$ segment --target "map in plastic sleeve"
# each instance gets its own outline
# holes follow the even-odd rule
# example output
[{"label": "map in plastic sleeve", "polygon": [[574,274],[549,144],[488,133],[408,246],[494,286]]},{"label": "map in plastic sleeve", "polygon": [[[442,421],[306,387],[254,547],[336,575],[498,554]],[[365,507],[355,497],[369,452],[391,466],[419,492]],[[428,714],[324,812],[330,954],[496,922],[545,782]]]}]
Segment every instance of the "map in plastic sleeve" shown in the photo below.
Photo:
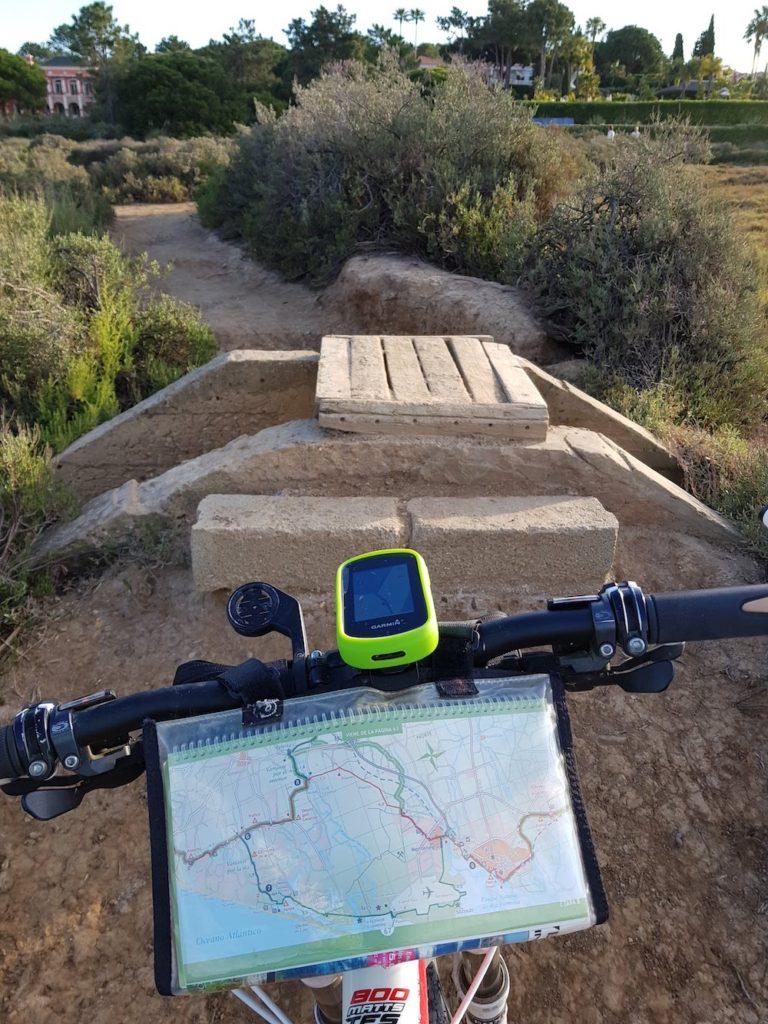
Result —
[{"label": "map in plastic sleeve", "polygon": [[558,733],[556,712],[548,675],[479,681],[477,697],[441,700],[432,684],[392,696],[366,689],[287,701],[280,723],[243,729],[241,711],[158,725],[166,816],[176,991],[329,972],[436,955],[465,948],[562,934],[591,926],[595,914]]}]

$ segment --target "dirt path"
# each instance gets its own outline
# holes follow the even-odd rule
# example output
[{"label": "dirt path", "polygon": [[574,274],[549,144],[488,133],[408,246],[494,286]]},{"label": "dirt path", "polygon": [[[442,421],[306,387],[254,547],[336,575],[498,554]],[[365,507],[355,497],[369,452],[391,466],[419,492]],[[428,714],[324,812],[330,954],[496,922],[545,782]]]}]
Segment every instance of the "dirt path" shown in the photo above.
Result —
[{"label": "dirt path", "polygon": [[[611,908],[610,924],[572,937],[505,949],[513,980],[510,1020],[545,1024],[761,1024],[768,1015],[768,705],[765,675],[766,641],[753,641],[692,647],[667,695],[636,698],[600,691],[572,696],[570,704],[584,794]],[[0,1019],[6,1024],[114,1024],[131,1018],[146,1024],[222,1024],[256,1019],[226,994],[164,1000],[153,990],[151,898],[144,783],[89,797],[77,812],[46,824],[26,819],[14,800],[0,799]],[[124,693],[166,683],[178,662],[198,656],[221,661],[286,656],[285,640],[247,641],[226,627],[223,596],[196,594],[187,570],[114,569],[86,593],[62,598],[55,617],[20,660],[0,675],[1,721],[23,702],[46,696],[65,700],[108,685]],[[622,531],[616,570],[655,590],[735,583],[755,578],[755,567],[745,559],[689,538],[671,540],[650,531]],[[325,647],[333,642],[332,604],[315,601],[305,611],[311,644]],[[309,999],[300,985],[277,986],[295,1024],[310,1024]],[[476,613],[439,599],[442,618]]]},{"label": "dirt path", "polygon": [[240,348],[298,349],[317,348],[324,330],[322,311],[317,303],[318,294],[301,285],[287,283],[243,256],[238,248],[224,242],[200,225],[193,202],[171,205],[145,204],[117,207],[113,235],[132,253],[146,252],[161,264],[173,263],[173,271],[160,283],[163,290],[198,307],[215,332],[221,351]]}]

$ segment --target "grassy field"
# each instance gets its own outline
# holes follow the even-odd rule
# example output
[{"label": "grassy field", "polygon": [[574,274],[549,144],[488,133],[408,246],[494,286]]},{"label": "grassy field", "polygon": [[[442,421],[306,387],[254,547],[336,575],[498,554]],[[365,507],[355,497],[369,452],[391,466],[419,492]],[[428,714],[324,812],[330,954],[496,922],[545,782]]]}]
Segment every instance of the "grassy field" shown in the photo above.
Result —
[{"label": "grassy field", "polygon": [[768,165],[745,166],[711,165],[702,170],[706,182],[713,190],[732,206],[738,223],[763,257],[768,267]]}]

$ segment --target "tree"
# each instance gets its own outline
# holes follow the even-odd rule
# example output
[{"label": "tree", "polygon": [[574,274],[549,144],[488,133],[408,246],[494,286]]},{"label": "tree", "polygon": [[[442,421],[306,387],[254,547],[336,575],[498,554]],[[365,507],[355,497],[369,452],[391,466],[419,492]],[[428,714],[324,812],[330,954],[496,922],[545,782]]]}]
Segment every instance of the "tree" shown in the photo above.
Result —
[{"label": "tree", "polygon": [[572,11],[558,0],[532,0],[526,10],[527,17],[539,42],[540,81],[544,85],[550,82],[558,52],[573,32],[574,24],[574,16]]},{"label": "tree", "polygon": [[594,67],[592,57],[592,46],[589,40],[579,29],[563,41],[561,55],[565,65],[566,72],[562,90],[564,95],[575,89],[583,76],[592,76],[584,84],[581,90],[581,97],[590,98],[596,91],[594,79]]},{"label": "tree", "polygon": [[626,79],[626,75],[641,76],[657,74],[664,68],[665,58],[660,41],[652,34],[639,26],[630,25],[617,30],[609,31],[604,41],[596,46],[595,57],[598,71],[604,82],[615,85],[617,80]]},{"label": "tree", "polygon": [[683,37],[681,33],[677,33],[671,58],[672,64],[679,65],[684,63],[684,50]]},{"label": "tree", "polygon": [[0,106],[13,101],[20,107],[33,110],[44,106],[47,94],[47,85],[45,73],[38,65],[29,65],[23,57],[15,55],[4,49],[0,49]]},{"label": "tree", "polygon": [[768,35],[768,6],[763,6],[760,10],[755,9],[753,17],[747,27],[744,38],[747,42],[754,43],[753,62],[751,75],[754,79],[756,65],[761,49],[763,42]]},{"label": "tree", "polygon": [[426,16],[423,10],[417,8],[409,10],[408,15],[408,21],[412,21],[414,24],[414,46],[417,45],[418,24],[424,21]]},{"label": "tree", "polygon": [[715,54],[715,43],[714,16],[712,14],[708,28],[700,35],[694,46],[693,53],[693,58],[700,58]]},{"label": "tree", "polygon": [[699,82],[705,79],[707,83],[706,92],[707,98],[711,97],[714,86],[714,82],[716,78],[721,78],[723,73],[723,63],[721,59],[711,54],[707,54],[700,59],[698,71]]},{"label": "tree", "polygon": [[235,122],[247,120],[248,100],[246,94],[228,79],[220,65],[210,57],[201,56],[190,51],[176,51],[147,56],[130,67],[117,83],[116,98],[120,122],[129,133],[142,136],[151,131],[159,131],[180,137],[197,135],[209,132],[224,133],[233,131]]},{"label": "tree", "polygon": [[321,6],[311,13],[312,21],[308,22],[300,18],[292,20],[285,32],[291,49],[287,62],[289,74],[303,84],[318,76],[325,65],[331,62],[363,57],[366,39],[354,30],[356,16],[347,12],[340,3],[334,12]]},{"label": "tree", "polygon": [[540,35],[530,16],[525,0],[489,0],[488,14],[485,18],[471,19],[467,29],[467,50],[474,57],[492,61],[499,81],[507,88],[510,84],[511,66],[513,62],[528,63],[537,57],[540,47]]},{"label": "tree", "polygon": [[588,18],[586,24],[586,34],[590,41],[592,55],[594,58],[594,51],[596,39],[605,32],[607,25],[599,16]]},{"label": "tree", "polygon": [[465,32],[472,20],[467,12],[462,11],[457,7],[453,7],[448,16],[436,17],[436,24],[441,31],[450,34],[455,30],[456,34],[454,42],[458,41],[458,48],[460,53],[463,53],[463,48]]},{"label": "tree", "polygon": [[402,38],[403,28],[403,23],[409,20],[408,15],[408,11],[404,8],[397,8],[393,14],[393,20],[397,21],[399,25],[399,34]]},{"label": "tree", "polygon": [[53,50],[46,44],[42,44],[30,41],[26,41],[17,52],[19,56],[23,57],[27,55],[31,56],[34,60],[39,62],[52,56]]},{"label": "tree", "polygon": [[48,43],[54,52],[73,56],[80,59],[90,68],[99,69],[111,61],[124,61],[143,54],[146,50],[139,41],[137,35],[131,33],[128,25],[120,26],[114,17],[112,8],[99,0],[81,8],[78,14],[74,15],[70,24],[63,24],[55,28]]},{"label": "tree", "polygon": [[74,15],[70,24],[62,24],[53,31],[49,43],[54,52],[71,55],[96,73],[96,91],[104,118],[109,123],[114,123],[114,109],[116,82],[127,66],[146,53],[146,49],[140,42],[137,35],[131,33],[128,25],[120,26],[114,17],[112,7],[100,1],[81,7],[78,14]]},{"label": "tree", "polygon": [[[284,92],[281,88],[281,71],[288,55],[286,48],[270,39],[263,37],[257,33],[253,19],[241,19],[237,25],[224,34],[222,40],[211,40],[208,45],[197,52],[202,56],[211,57],[220,64],[228,78],[250,94],[275,94]],[[284,93],[283,98],[287,99],[290,93]]]},{"label": "tree", "polygon": [[189,44],[175,35],[171,35],[164,38],[155,46],[155,53],[164,53],[185,51],[189,51],[191,48]]}]

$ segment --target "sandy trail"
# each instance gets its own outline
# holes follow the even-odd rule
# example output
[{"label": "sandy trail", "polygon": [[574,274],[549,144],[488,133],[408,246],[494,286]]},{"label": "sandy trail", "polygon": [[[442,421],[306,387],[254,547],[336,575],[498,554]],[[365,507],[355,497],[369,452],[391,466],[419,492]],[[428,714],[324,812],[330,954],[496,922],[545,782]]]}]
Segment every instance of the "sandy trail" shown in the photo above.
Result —
[{"label": "sandy trail", "polygon": [[193,202],[177,204],[140,204],[117,207],[113,235],[131,253],[145,252],[163,265],[172,263],[174,269],[159,283],[162,290],[197,306],[214,331],[221,351],[243,348],[294,349],[317,348],[327,326],[317,301],[319,294],[300,284],[287,283],[246,257],[236,246],[226,243],[200,225]]},{"label": "sandy trail", "polygon": [[[761,1024],[768,1013],[768,699],[765,680],[765,640],[692,646],[671,689],[663,696],[637,697],[598,690],[569,699],[580,775],[611,910],[608,925],[570,937],[505,949],[513,981],[510,1021],[555,1024]],[[91,794],[78,811],[47,824],[26,819],[14,800],[0,799],[0,1019],[6,1024],[115,1024],[131,1018],[146,1024],[215,1024],[256,1020],[246,1009],[224,994],[166,1000],[155,994],[152,977],[152,919],[144,781],[121,790]],[[254,654],[267,658],[287,656],[286,642],[279,638],[248,642],[226,627],[223,595],[197,595],[188,570],[116,567],[84,593],[62,598],[24,656],[0,676],[0,721],[24,702],[45,696],[65,700],[109,684],[123,693],[166,684],[178,662],[194,657],[233,662]],[[754,580],[755,566],[730,552],[688,538],[668,539],[650,531],[626,530],[620,535],[617,571],[656,591]],[[332,602],[313,601],[305,610],[311,644],[323,647],[333,643]],[[310,1024],[310,1001],[302,985],[278,985],[281,1002],[297,1024]],[[438,597],[441,618],[475,614],[469,607]]]}]

